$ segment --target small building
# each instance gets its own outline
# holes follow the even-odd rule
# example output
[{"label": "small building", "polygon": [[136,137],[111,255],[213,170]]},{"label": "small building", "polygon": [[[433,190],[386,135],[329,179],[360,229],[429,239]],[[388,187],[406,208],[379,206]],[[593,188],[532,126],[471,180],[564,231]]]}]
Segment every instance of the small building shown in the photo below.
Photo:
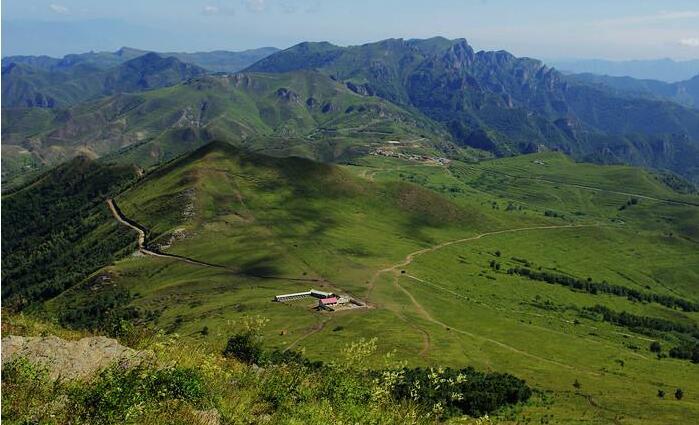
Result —
[{"label": "small building", "polygon": [[318,291],[320,290],[311,289],[310,292],[311,296],[318,298],[329,298],[333,296],[334,294],[328,292]]},{"label": "small building", "polygon": [[321,299],[329,298],[334,296],[334,294],[327,292],[320,291],[313,289],[308,290],[310,291],[278,295],[274,296],[274,301],[279,302],[284,302],[293,301],[301,299],[308,297],[312,297],[316,298]]},{"label": "small building", "polygon": [[330,306],[335,305],[339,302],[337,297],[328,297],[330,298],[325,298],[319,299],[318,306],[322,308],[322,307],[326,307]]},{"label": "small building", "polygon": [[291,301],[311,296],[311,290],[306,292],[293,293],[280,295],[275,296],[274,301],[279,302],[284,302]]}]

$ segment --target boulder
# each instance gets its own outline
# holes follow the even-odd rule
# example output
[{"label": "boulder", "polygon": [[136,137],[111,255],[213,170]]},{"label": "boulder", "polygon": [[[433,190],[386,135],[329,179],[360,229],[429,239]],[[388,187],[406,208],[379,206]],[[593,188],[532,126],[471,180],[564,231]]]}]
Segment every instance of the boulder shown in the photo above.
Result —
[{"label": "boulder", "polygon": [[114,339],[103,337],[88,337],[75,341],[64,340],[55,336],[39,337],[8,336],[2,338],[2,363],[4,364],[20,357],[26,358],[29,362],[46,367],[51,379],[60,379],[70,380],[86,378],[115,363],[119,363],[127,367],[140,363],[145,357],[146,352],[133,350],[120,344]]}]

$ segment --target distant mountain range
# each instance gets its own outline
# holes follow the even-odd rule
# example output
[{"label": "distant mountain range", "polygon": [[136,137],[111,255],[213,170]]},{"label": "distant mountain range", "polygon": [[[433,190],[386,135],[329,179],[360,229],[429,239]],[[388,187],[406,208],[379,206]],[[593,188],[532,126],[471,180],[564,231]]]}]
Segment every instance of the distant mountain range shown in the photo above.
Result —
[{"label": "distant mountain range", "polygon": [[[69,108],[3,108],[3,173],[7,176],[21,172],[22,168],[37,161],[49,164],[61,162],[80,154],[95,158],[115,153],[117,160],[147,167],[194,149],[212,140],[227,140],[246,145],[251,150],[262,150],[284,156],[293,155],[331,161],[369,152],[364,146],[368,142],[381,144],[383,139],[421,140],[421,145],[430,146],[449,139],[449,134],[438,124],[421,115],[377,97],[361,96],[328,76],[312,71],[298,71],[276,75],[246,74],[211,75],[193,78],[175,86],[157,90],[118,94],[78,104]],[[177,61],[173,57],[159,61]]]},{"label": "distant mountain range", "polygon": [[616,77],[605,75],[601,75],[586,73],[582,74],[571,74],[569,77],[574,81],[592,84],[602,88],[614,90],[616,94],[634,97],[640,97],[659,100],[672,101],[690,107],[699,109],[699,74],[688,80],[674,83],[668,83],[656,80],[646,80],[636,79],[629,77]]},{"label": "distant mountain range", "polygon": [[79,102],[117,93],[130,92],[169,86],[208,72],[235,72],[276,51],[273,47],[236,52],[220,51],[192,53],[156,53],[124,47],[114,52],[94,52],[67,55],[60,59],[46,56],[10,56],[2,59],[2,91],[3,107],[66,107]]},{"label": "distant mountain range", "polygon": [[[81,64],[94,66],[101,69],[105,69],[120,65],[127,61],[149,53],[149,51],[126,47],[122,48],[114,52],[91,52],[79,54],[69,54],[60,59],[47,56],[9,56],[1,58],[3,68],[13,63],[27,65],[47,71],[63,71]],[[185,53],[181,52],[156,52],[160,56],[166,58],[173,57],[183,62],[190,63],[213,72],[236,72],[269,55],[280,50],[273,47],[266,47],[235,52],[231,51],[220,51]]]},{"label": "distant mountain range", "polygon": [[[332,161],[368,153],[378,142],[400,140],[409,151],[444,156],[458,156],[467,154],[505,156],[548,150],[560,150],[578,159],[606,163],[626,163],[665,169],[699,180],[699,111],[688,106],[696,106],[696,80],[675,84],[643,82],[565,75],[535,59],[516,57],[505,51],[475,51],[464,39],[450,40],[440,37],[423,40],[392,39],[345,48],[327,43],[302,43],[282,51],[265,50],[243,55],[220,52],[188,54],[154,54],[125,48],[113,53],[93,53],[67,56],[59,60],[42,57],[6,58],[3,63],[3,172],[18,173],[37,164],[51,164],[83,152],[93,156],[114,155],[118,148],[122,159],[146,165],[161,161],[217,138],[284,155],[291,154]],[[204,75],[216,67],[233,69],[234,60],[253,62],[240,74]]]},{"label": "distant mountain range", "polygon": [[557,71],[534,59],[516,57],[504,51],[492,52],[475,52],[464,39],[433,38],[426,40],[410,40],[394,39],[359,46],[341,47],[325,43],[303,43],[265,58],[248,68],[251,72],[287,72],[300,69],[316,69],[346,83],[360,93],[379,96],[406,107],[414,108],[448,128],[457,144],[486,150],[502,155],[532,152],[544,148],[561,150],[578,158],[603,162],[622,162],[671,169],[685,174],[696,173],[699,154],[699,112],[673,103],[617,95],[612,90],[573,82]]},{"label": "distant mountain range", "polygon": [[579,60],[547,60],[546,63],[565,73],[589,73],[593,74],[658,80],[671,83],[689,79],[699,74],[699,59],[683,61],[675,61],[671,59],[615,61],[596,59],[581,59]]},{"label": "distant mountain range", "polygon": [[67,65],[55,65],[49,68],[37,67],[28,64],[12,62],[2,68],[2,93],[3,107],[66,107],[83,101],[125,92],[132,92],[171,86],[192,77],[204,75],[207,71],[195,65],[184,63],[173,57],[162,57],[154,53],[147,53],[124,62],[119,65],[107,69],[88,62],[78,62]]}]

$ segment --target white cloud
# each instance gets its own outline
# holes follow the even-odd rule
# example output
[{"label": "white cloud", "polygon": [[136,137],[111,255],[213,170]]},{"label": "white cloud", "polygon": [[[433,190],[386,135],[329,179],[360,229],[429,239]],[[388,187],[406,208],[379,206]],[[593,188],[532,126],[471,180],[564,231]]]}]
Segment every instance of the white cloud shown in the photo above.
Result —
[{"label": "white cloud", "polygon": [[252,12],[261,12],[265,10],[266,8],[265,0],[245,0],[244,2],[247,9]]},{"label": "white cloud", "polygon": [[604,26],[612,26],[631,25],[657,23],[680,20],[687,20],[699,18],[699,10],[690,10],[686,11],[661,11],[655,14],[638,16],[629,16],[602,20],[595,23]]},{"label": "white cloud", "polygon": [[679,44],[683,46],[694,47],[699,47],[699,37],[694,37],[690,38],[686,38],[679,40]]},{"label": "white cloud", "polygon": [[50,4],[49,7],[54,13],[65,15],[69,14],[69,9],[65,6],[58,4]]},{"label": "white cloud", "polygon": [[235,10],[232,7],[219,4],[207,4],[202,8],[202,13],[207,16],[231,16],[235,14]]}]

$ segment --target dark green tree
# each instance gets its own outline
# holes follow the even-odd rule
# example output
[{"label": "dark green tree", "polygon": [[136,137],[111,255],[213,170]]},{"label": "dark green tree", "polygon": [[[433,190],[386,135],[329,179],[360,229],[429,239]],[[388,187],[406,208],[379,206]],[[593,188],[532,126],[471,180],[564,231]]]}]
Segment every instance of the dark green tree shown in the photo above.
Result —
[{"label": "dark green tree", "polygon": [[236,334],[229,338],[227,345],[223,352],[223,356],[235,358],[242,362],[249,364],[259,364],[263,359],[263,355],[264,353],[257,335],[251,332],[245,332]]}]

